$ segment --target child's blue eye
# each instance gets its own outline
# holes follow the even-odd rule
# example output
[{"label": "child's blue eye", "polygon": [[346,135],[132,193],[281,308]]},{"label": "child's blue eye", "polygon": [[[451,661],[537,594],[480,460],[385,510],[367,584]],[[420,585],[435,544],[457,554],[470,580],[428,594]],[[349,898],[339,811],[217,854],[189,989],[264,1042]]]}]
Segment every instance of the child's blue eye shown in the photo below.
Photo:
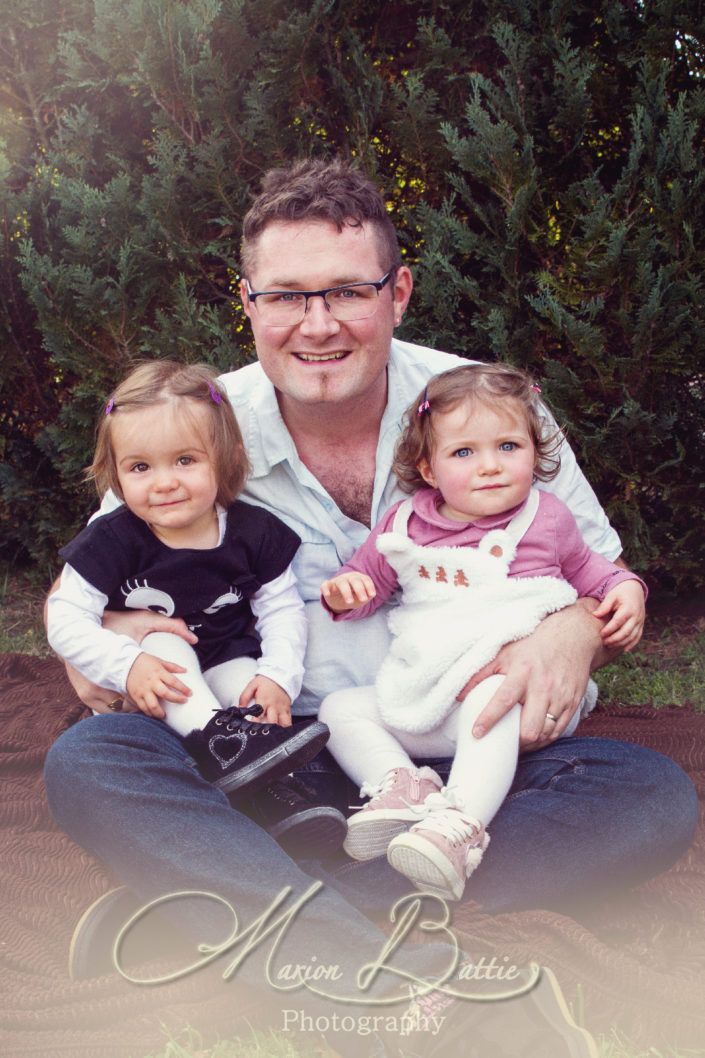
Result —
[{"label": "child's blue eye", "polygon": [[500,445],[500,451],[510,452],[513,451],[519,446],[514,442],[505,442]]},{"label": "child's blue eye", "polygon": [[454,452],[454,456],[461,458],[465,458],[471,454],[472,450],[466,447],[458,449]]}]

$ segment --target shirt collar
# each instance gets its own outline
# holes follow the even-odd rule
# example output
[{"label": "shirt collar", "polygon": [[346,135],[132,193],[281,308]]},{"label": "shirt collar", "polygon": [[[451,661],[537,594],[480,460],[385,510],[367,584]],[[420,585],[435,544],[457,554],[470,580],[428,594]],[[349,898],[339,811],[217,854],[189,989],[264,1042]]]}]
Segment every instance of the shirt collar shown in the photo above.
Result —
[{"label": "shirt collar", "polygon": [[261,368],[259,378],[250,393],[249,400],[251,413],[248,449],[252,465],[252,477],[263,477],[270,473],[271,469],[279,463],[288,460],[295,465],[300,462],[293,440],[281,415],[274,387]]},{"label": "shirt collar", "polygon": [[419,490],[413,495],[412,502],[413,511],[427,523],[440,528],[457,532],[466,527],[472,526],[484,531],[504,528],[519,511],[523,509],[528,499],[510,510],[504,512],[465,523],[443,516],[438,508],[443,498],[437,489],[425,488]]}]

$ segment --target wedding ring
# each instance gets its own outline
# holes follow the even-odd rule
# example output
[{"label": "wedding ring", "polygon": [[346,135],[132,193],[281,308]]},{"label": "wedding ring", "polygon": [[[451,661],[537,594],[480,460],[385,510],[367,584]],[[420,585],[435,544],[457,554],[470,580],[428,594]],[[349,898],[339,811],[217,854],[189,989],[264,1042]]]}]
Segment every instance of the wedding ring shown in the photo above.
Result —
[{"label": "wedding ring", "polygon": [[547,711],[546,718],[546,719],[556,723],[558,718],[553,715],[552,713],[548,712]]},{"label": "wedding ring", "polygon": [[117,697],[108,703],[107,702],[107,707],[110,711],[117,712],[122,712],[124,703],[122,697]]}]

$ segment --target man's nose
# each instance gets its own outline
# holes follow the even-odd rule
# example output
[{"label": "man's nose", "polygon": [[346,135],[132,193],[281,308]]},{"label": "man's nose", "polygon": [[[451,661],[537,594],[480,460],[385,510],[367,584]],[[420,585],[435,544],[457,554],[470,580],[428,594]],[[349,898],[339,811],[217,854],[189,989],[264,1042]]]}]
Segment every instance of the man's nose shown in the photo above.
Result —
[{"label": "man's nose", "polygon": [[340,329],[340,325],[330,311],[322,296],[315,296],[308,299],[306,313],[303,320],[298,326],[302,335],[313,337],[328,336],[337,333]]}]

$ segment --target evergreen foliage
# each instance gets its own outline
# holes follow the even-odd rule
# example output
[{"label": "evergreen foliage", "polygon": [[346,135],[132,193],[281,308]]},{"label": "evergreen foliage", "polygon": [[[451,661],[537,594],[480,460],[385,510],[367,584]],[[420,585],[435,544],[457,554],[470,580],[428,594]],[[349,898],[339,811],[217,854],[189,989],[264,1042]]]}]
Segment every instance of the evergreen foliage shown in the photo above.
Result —
[{"label": "evergreen foliage", "polygon": [[347,0],[67,0],[19,0],[6,12],[0,55],[0,544],[5,558],[51,564],[57,548],[81,523],[95,499],[82,482],[98,410],[132,358],[166,355],[209,360],[222,369],[238,367],[254,355],[235,291],[240,220],[264,170],[302,155],[354,157],[384,188],[418,284],[401,336],[481,359],[503,358],[534,371],[624,540],[628,560],[668,587],[705,582],[704,329],[705,199],[705,17],[697,0],[552,0],[433,0],[399,0],[393,5]]}]

